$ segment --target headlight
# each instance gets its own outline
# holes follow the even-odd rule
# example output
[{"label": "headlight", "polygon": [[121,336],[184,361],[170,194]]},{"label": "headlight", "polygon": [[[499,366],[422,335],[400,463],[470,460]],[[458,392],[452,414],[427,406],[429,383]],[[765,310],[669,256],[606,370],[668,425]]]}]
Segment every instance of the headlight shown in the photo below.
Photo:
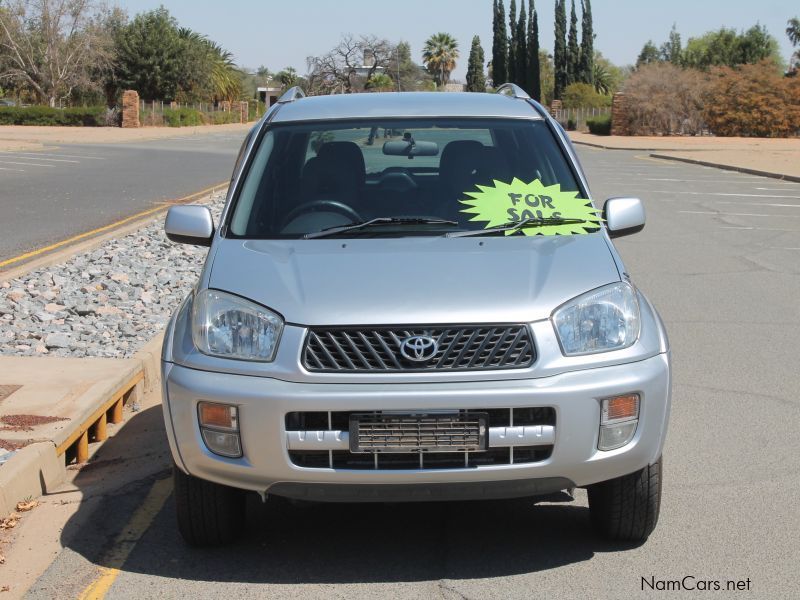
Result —
[{"label": "headlight", "polygon": [[259,305],[239,297],[215,290],[205,290],[195,295],[192,318],[192,335],[195,346],[205,354],[227,358],[268,362],[273,360],[283,326],[283,319],[275,313]]},{"label": "headlight", "polygon": [[630,346],[638,339],[640,327],[640,313],[635,291],[631,285],[625,282],[620,282],[597,289],[577,297],[557,309],[551,316],[564,354],[568,356],[597,353],[626,348]]}]

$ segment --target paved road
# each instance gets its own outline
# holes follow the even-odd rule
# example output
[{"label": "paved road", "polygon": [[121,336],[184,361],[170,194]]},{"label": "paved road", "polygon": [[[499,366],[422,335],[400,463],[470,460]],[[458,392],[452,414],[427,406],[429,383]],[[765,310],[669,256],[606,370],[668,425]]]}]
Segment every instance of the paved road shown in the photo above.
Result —
[{"label": "paved road", "polygon": [[182,197],[228,179],[244,133],[226,132],[132,143],[77,145],[64,144],[27,152],[0,152],[0,221],[2,228],[0,239],[0,262],[28,251],[104,226],[131,215],[154,207],[157,203]]},{"label": "paved road", "polygon": [[[144,411],[101,451],[108,464],[80,474],[74,483],[89,499],[61,534],[65,548],[30,591],[29,598],[73,598],[99,575],[98,567],[118,567],[121,550],[133,548],[117,577],[110,577],[108,597],[391,598],[598,598],[665,597],[663,592],[642,591],[644,577],[657,588],[669,579],[697,585],[703,580],[736,581],[750,588],[736,597],[777,598],[797,596],[800,518],[796,500],[800,484],[797,346],[800,335],[800,185],[639,157],[635,153],[581,149],[596,197],[637,194],[645,199],[649,218],[645,232],[618,242],[632,276],[658,306],[670,331],[675,365],[674,408],[665,456],[666,473],[661,521],[648,542],[640,547],[605,545],[590,535],[585,492],[578,490],[576,502],[551,501],[534,506],[530,501],[412,505],[281,507],[272,512],[250,505],[250,527],[244,541],[225,549],[200,551],[183,546],[176,530],[169,491],[168,455],[158,406]],[[137,543],[137,523],[146,522],[154,518]],[[679,596],[707,597],[699,592]]]}]

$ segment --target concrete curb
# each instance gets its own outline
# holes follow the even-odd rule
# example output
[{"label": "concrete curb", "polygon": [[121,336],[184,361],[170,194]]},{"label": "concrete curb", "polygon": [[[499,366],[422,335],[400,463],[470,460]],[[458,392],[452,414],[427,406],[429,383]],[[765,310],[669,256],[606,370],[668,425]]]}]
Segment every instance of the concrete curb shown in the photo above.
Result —
[{"label": "concrete curb", "polygon": [[715,168],[742,173],[795,182],[800,182],[800,177],[791,175],[776,173],[741,167],[682,157],[673,156],[655,153],[651,153],[649,156],[657,159],[668,160]]},{"label": "concrete curb", "polygon": [[[15,452],[13,456],[0,467],[0,518],[13,512],[17,503],[29,497],[37,497],[50,492],[66,480],[66,467],[64,455],[58,455],[57,444],[62,443],[84,427],[91,415],[113,399],[131,378],[142,374],[143,378],[136,393],[154,391],[160,387],[160,349],[164,333],[159,333],[139,350],[132,359],[122,361],[113,383],[98,391],[94,391],[96,397],[92,399],[91,406],[71,421],[71,427],[60,432],[57,440],[33,443]],[[96,447],[103,441],[92,443]],[[131,361],[138,362],[131,367]]]},{"label": "concrete curb", "polygon": [[586,146],[600,149],[615,150],[649,152],[662,151],[686,151],[688,150],[677,148],[673,149],[663,148],[650,148],[609,146],[592,142],[580,141],[570,138],[570,139],[573,144]]}]

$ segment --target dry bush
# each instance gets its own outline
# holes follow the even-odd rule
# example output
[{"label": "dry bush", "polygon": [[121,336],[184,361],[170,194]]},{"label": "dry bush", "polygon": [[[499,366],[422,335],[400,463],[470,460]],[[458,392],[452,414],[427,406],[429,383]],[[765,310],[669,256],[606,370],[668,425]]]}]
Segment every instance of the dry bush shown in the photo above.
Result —
[{"label": "dry bush", "polygon": [[763,61],[757,64],[740,66],[736,68],[719,67],[712,70],[710,81],[705,93],[705,118],[709,128],[714,134],[722,136],[785,137],[797,135],[800,131],[800,77],[784,77],[770,61]]},{"label": "dry bush", "polygon": [[708,84],[705,74],[692,69],[681,69],[669,63],[654,63],[640,66],[629,78],[624,88],[626,105],[627,129],[631,135],[649,135],[696,134],[702,131],[704,118],[703,111],[703,93]]}]

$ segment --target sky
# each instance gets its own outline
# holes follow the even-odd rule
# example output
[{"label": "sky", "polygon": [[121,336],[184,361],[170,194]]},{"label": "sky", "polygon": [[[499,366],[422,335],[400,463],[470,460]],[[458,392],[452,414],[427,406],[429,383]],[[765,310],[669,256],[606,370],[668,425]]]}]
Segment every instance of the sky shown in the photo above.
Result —
[{"label": "sky", "polygon": [[[254,69],[263,64],[273,72],[292,65],[300,74],[306,73],[306,57],[323,54],[335,46],[343,34],[372,34],[395,42],[403,40],[410,43],[414,60],[420,63],[424,41],[435,32],[448,32],[458,41],[461,56],[452,77],[463,82],[472,37],[479,34],[487,62],[491,57],[492,31],[492,0],[264,0],[258,1],[229,0],[108,0],[128,10],[130,16],[164,5],[181,25],[202,33],[232,52],[239,66]],[[652,39],[658,47],[666,40],[674,22],[684,42],[689,38],[723,26],[742,30],[760,22],[779,41],[781,53],[787,62],[793,51],[785,33],[787,19],[800,15],[800,3],[787,0],[592,0],[592,8],[596,48],[617,65],[634,64],[643,44]],[[540,45],[552,52],[554,0],[537,0],[536,5],[539,15]],[[510,0],[504,0],[507,16]],[[578,0],[578,21],[580,26],[580,4]]]}]

